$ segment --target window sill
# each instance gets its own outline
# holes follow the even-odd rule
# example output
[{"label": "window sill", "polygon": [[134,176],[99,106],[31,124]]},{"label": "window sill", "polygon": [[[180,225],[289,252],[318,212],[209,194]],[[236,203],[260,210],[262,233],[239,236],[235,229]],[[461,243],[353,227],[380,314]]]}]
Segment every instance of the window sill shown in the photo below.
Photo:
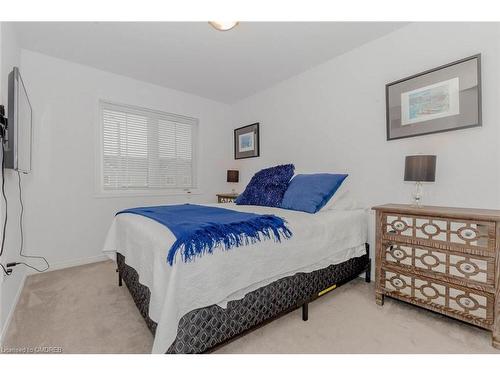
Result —
[{"label": "window sill", "polygon": [[147,197],[170,196],[182,196],[186,197],[191,196],[198,196],[203,194],[202,190],[197,189],[193,189],[189,191],[177,190],[170,190],[140,191],[136,190],[132,191],[119,191],[115,190],[111,191],[101,191],[94,194],[94,198],[116,198],[139,197]]}]

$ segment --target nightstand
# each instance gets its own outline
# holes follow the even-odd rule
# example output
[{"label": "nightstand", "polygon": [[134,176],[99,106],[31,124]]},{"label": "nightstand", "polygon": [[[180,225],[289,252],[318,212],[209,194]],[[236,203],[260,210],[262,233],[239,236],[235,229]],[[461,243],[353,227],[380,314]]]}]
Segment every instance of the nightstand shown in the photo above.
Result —
[{"label": "nightstand", "polygon": [[223,193],[219,194],[215,194],[217,195],[218,203],[233,203],[238,196],[238,194],[236,193]]},{"label": "nightstand", "polygon": [[373,207],[376,213],[376,303],[383,306],[384,296],[395,298],[472,324],[492,331],[492,345],[500,350],[500,210],[477,209],[425,206],[416,208],[410,205],[394,204]]}]

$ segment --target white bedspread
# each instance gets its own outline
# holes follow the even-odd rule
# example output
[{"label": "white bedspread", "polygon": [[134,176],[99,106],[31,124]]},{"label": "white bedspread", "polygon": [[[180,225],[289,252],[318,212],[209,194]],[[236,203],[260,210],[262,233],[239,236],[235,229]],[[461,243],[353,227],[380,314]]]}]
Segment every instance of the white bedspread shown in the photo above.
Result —
[{"label": "white bedspread", "polygon": [[240,299],[247,293],[278,279],[300,272],[311,272],[329,265],[341,263],[351,258],[363,255],[365,251],[364,244],[367,240],[367,215],[364,210],[328,211],[311,214],[275,208],[251,206],[237,206],[233,204],[225,204],[220,207],[261,214],[274,214],[285,219],[294,236],[277,244],[272,240],[262,241],[252,245],[226,250],[216,249],[212,255],[205,255],[189,263],[184,263],[178,256],[174,265],[170,267],[166,260],[167,253],[175,239],[170,230],[161,224],[142,216],[131,214],[121,214],[115,217],[107,236],[103,251],[108,252],[119,252],[126,257],[126,263],[138,272],[140,282],[151,290],[149,315],[152,320],[158,323],[152,353],[165,353],[175,339],[180,318],[190,311],[214,304],[226,307],[228,301]]}]

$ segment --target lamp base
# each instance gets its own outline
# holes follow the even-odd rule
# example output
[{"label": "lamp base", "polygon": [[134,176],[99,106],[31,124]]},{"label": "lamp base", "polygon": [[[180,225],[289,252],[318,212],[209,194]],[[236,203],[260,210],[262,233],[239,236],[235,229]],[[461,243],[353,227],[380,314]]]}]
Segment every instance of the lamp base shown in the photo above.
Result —
[{"label": "lamp base", "polygon": [[420,182],[416,182],[415,185],[415,191],[413,194],[412,199],[413,197],[411,207],[417,208],[421,208],[422,206],[422,202],[421,204],[423,194],[422,189],[422,183]]}]

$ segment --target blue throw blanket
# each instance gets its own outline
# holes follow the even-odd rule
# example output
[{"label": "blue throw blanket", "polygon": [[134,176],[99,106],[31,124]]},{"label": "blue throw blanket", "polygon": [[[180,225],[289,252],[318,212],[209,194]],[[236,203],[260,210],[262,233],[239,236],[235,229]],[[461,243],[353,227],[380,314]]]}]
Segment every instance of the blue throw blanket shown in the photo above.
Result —
[{"label": "blue throw blanket", "polygon": [[129,213],[145,216],[166,226],[175,235],[176,240],[168,252],[167,260],[171,266],[174,262],[176,253],[181,249],[182,253],[182,259],[187,262],[206,253],[212,253],[215,248],[220,245],[226,250],[273,237],[276,242],[280,242],[282,238],[290,238],[293,234],[286,226],[283,219],[273,215],[259,215],[252,213],[245,213],[227,209],[190,204],[144,207],[126,209],[116,214]]}]

